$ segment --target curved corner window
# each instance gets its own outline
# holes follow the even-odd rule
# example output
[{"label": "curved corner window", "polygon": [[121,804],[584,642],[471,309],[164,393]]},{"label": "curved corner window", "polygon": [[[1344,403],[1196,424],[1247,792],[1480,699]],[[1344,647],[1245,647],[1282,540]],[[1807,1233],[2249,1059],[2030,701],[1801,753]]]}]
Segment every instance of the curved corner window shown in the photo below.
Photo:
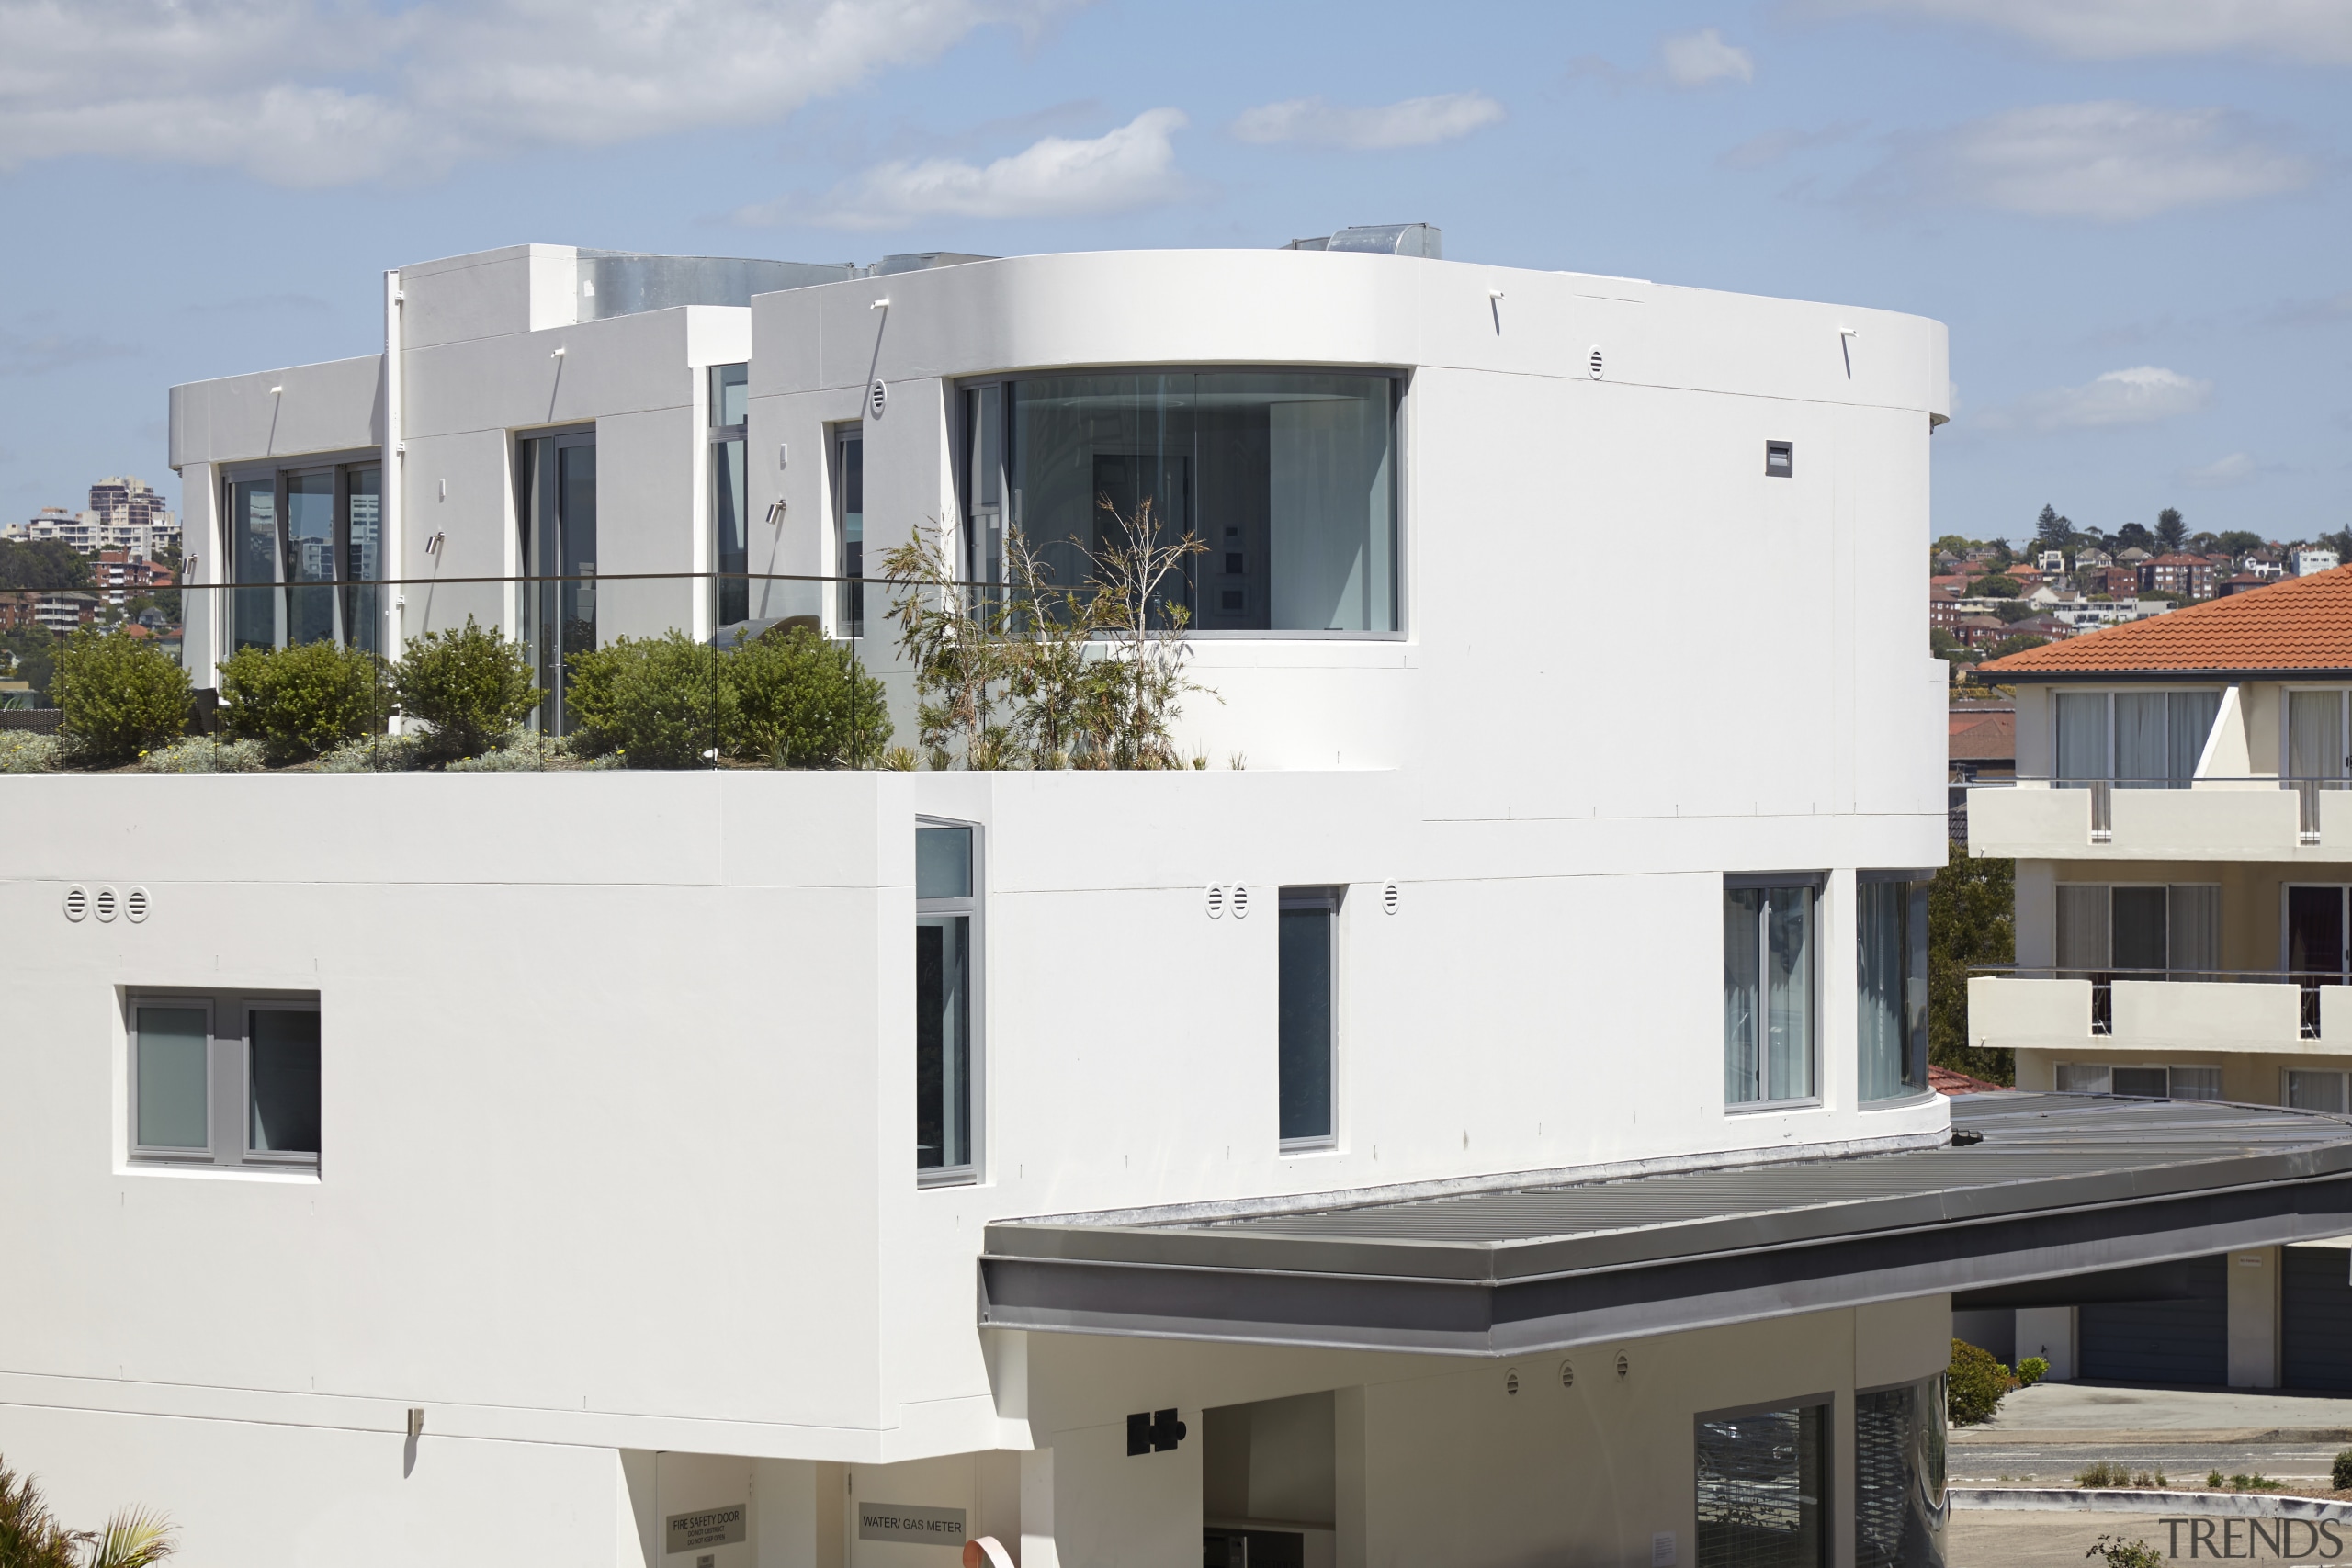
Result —
[{"label": "curved corner window", "polygon": [[1727,877],[1724,896],[1725,1100],[1732,1107],[1817,1099],[1815,1070],[1817,1032],[1815,929],[1822,876],[1818,873]]},{"label": "curved corner window", "polygon": [[1928,1090],[1928,902],[1930,882],[1912,871],[1857,873],[1858,1012],[1858,1098],[1865,1102],[1908,1098]]},{"label": "curved corner window", "polygon": [[1067,373],[967,386],[964,392],[965,487],[962,570],[975,582],[1006,581],[1008,540],[1017,536],[1035,555],[1052,586],[1077,589],[1100,573],[1093,563],[1141,527],[1162,547],[1193,536],[1203,548],[1186,556],[1162,603],[1200,633],[1388,636],[1399,630],[1396,427],[1399,378],[1388,373],[1286,371]]}]

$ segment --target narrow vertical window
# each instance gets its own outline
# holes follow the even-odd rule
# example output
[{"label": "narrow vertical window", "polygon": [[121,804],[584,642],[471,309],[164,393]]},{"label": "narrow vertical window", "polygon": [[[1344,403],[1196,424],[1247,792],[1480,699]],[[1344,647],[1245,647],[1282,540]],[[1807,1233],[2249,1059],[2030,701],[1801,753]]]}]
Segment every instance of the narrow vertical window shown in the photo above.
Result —
[{"label": "narrow vertical window", "polygon": [[248,1012],[248,1153],[317,1156],[319,1150],[321,1081],[319,1012],[308,1008],[256,1007]]},{"label": "narrow vertical window", "polygon": [[597,646],[595,575],[597,556],[597,480],[595,438],[593,429],[523,440],[518,452],[517,495],[525,564],[534,606],[526,618],[538,685],[545,694],[539,722],[547,734],[568,734],[574,726],[566,706],[570,675],[569,655]]},{"label": "narrow vertical window", "polygon": [[1944,1562],[1944,1538],[1949,1511],[1946,1502],[1946,1403],[1941,1374],[1916,1383],[1855,1396],[1855,1568],[1918,1568]]},{"label": "narrow vertical window", "polygon": [[749,539],[747,516],[746,434],[748,398],[748,364],[711,366],[708,374],[711,560],[714,572],[714,626],[721,631],[750,620]]},{"label": "narrow vertical window", "polygon": [[837,634],[853,638],[865,636],[863,534],[864,489],[862,430],[854,426],[836,437],[836,570],[842,580],[837,612]]},{"label": "narrow vertical window", "polygon": [[332,468],[286,476],[284,486],[286,511],[284,553],[287,602],[287,642],[291,645],[338,641],[336,592],[330,585],[339,575],[335,557],[335,476]]},{"label": "narrow vertical window", "polygon": [[1728,1105],[1807,1100],[1815,1097],[1816,966],[1815,933],[1818,893],[1815,879],[1768,882],[1744,878],[1724,889],[1724,959],[1725,1096]]},{"label": "narrow vertical window", "polygon": [[1697,1424],[1696,1478],[1697,1562],[1700,1568],[1826,1568],[1832,1534],[1826,1527],[1828,1406],[1815,1404],[1730,1416],[1702,1417]]},{"label": "narrow vertical window", "polygon": [[232,485],[229,554],[232,579],[239,586],[235,593],[230,642],[232,650],[248,648],[275,649],[278,641],[277,582],[278,550],[275,479],[237,481]]},{"label": "narrow vertical window", "polygon": [[928,1179],[968,1178],[974,1166],[974,980],[976,965],[976,831],[970,825],[926,822],[919,823],[916,835],[916,1140],[918,1177]]},{"label": "narrow vertical window", "polygon": [[2109,763],[2109,711],[2107,693],[2061,693],[2055,694],[2056,731],[2056,782],[2061,785],[2081,786],[2112,777]]},{"label": "narrow vertical window", "polygon": [[2291,782],[2339,787],[2352,768],[2352,755],[2348,757],[2343,712],[2344,694],[2337,691],[2295,691],[2289,693],[2289,777]]},{"label": "narrow vertical window", "polygon": [[966,391],[967,513],[964,572],[971,581],[997,585],[1005,580],[1006,518],[1004,471],[1003,387],[992,383]]},{"label": "narrow vertical window", "polygon": [[1857,876],[1859,1098],[1864,1101],[1896,1099],[1927,1091],[1927,881],[1865,872]]},{"label": "narrow vertical window", "polygon": [[1278,1134],[1284,1148],[1328,1145],[1335,1137],[1333,1105],[1333,927],[1338,900],[1329,889],[1288,887],[1281,893],[1279,913]]},{"label": "narrow vertical window", "polygon": [[382,591],[370,585],[385,579],[380,495],[380,469],[373,466],[347,469],[345,500],[344,625],[349,646],[380,654],[385,652]]}]

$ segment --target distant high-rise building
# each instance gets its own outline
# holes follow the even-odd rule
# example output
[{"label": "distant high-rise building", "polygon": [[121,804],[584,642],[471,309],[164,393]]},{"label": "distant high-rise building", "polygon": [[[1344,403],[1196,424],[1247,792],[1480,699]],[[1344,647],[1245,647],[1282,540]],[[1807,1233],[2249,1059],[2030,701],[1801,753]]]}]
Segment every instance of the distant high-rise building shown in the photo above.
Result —
[{"label": "distant high-rise building", "polygon": [[150,559],[180,543],[180,522],[161,495],[133,476],[113,476],[94,483],[89,491],[89,508],[77,513],[60,507],[44,507],[30,520],[0,527],[0,537],[25,542],[56,539],[83,555],[95,555],[105,549],[121,549]]}]

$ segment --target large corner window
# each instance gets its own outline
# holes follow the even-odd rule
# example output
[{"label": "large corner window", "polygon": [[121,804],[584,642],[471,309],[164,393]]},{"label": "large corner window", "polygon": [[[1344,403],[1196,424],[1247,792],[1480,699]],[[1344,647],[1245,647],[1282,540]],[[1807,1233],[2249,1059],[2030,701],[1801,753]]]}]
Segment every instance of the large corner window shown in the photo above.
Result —
[{"label": "large corner window", "polygon": [[321,1013],[315,995],[206,993],[192,995],[135,995],[130,1000],[128,1021],[130,1153],[136,1162],[168,1165],[316,1169],[321,1151]]},{"label": "large corner window", "polygon": [[569,655],[597,647],[597,470],[594,427],[526,437],[518,443],[517,498],[528,602],[525,620],[542,698],[539,723],[545,734],[569,734],[574,725],[568,710]]},{"label": "large corner window", "polygon": [[1197,632],[1391,635],[1400,627],[1396,422],[1400,381],[1394,374],[1326,371],[1151,371],[1040,376],[965,388],[964,571],[975,581],[1003,581],[1006,541],[1017,531],[1055,586],[1076,589],[1097,573],[1088,558],[1125,545],[1126,525],[1148,516],[1150,538],[1164,547],[1191,536],[1204,550],[1187,557],[1155,609],[1165,618],[1178,609]]},{"label": "large corner window", "polygon": [[1928,1090],[1928,904],[1929,883],[1913,872],[1861,872],[1857,876],[1859,1099],[1866,1102],[1915,1096]]},{"label": "large corner window", "polygon": [[386,576],[380,503],[380,463],[338,463],[232,475],[228,483],[226,577],[235,586],[230,603],[227,650],[283,648],[319,641],[384,653],[382,582]]},{"label": "large corner window", "polygon": [[1946,1401],[1942,1373],[1925,1380],[1896,1387],[1858,1393],[1855,1402],[1855,1568],[1926,1568],[1944,1562],[1944,1539],[1948,1520]]},{"label": "large corner window", "polygon": [[1724,1059],[1726,1104],[1734,1106],[1816,1100],[1817,982],[1816,928],[1822,877],[1818,873],[1727,877],[1724,894]]},{"label": "large corner window", "polygon": [[2108,980],[2193,980],[2215,977],[2221,970],[2221,887],[2217,885],[2144,885],[2060,884],[2056,890],[2058,968],[2064,977]]},{"label": "large corner window", "polygon": [[1696,1437],[1696,1527],[1698,1568],[1827,1568],[1832,1533],[1826,1527],[1829,1405],[1825,1402],[1793,1403],[1784,1407],[1699,1417]]},{"label": "large corner window", "polygon": [[747,518],[746,434],[748,401],[748,364],[711,366],[707,373],[708,412],[709,508],[714,592],[713,626],[719,633],[741,626],[751,618],[749,571],[749,527]]},{"label": "large corner window", "polygon": [[973,825],[922,819],[916,829],[916,1132],[918,1176],[925,1183],[974,1179],[976,1170],[974,1036],[978,902],[978,835]]},{"label": "large corner window", "polygon": [[2055,695],[2055,782],[2064,787],[2107,783],[2121,788],[2185,788],[2191,783],[2218,715],[2222,694],[2216,687],[2180,691],[2061,692]]},{"label": "large corner window", "polygon": [[1331,1146],[1335,1137],[1334,929],[1340,900],[1336,888],[1283,888],[1278,914],[1278,1128],[1283,1149],[1302,1150]]}]

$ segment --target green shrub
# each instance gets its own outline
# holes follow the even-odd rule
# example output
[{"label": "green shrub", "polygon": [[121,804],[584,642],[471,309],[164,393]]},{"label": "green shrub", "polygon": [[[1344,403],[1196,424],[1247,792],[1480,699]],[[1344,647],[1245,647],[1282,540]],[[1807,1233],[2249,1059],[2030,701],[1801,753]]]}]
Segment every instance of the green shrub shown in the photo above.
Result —
[{"label": "green shrub", "polygon": [[2165,1554],[2142,1539],[2127,1542],[2122,1536],[2101,1534],[2085,1556],[2102,1560],[2107,1568],[2169,1568]]},{"label": "green shrub", "polygon": [[603,648],[574,652],[566,661],[571,682],[564,702],[583,749],[591,753],[614,752],[630,768],[673,769],[696,767],[709,751],[721,749],[737,723],[732,684],[721,677],[719,651],[674,630],[659,638],[619,638]]},{"label": "green shrub", "polygon": [[2078,1472],[2074,1479],[2077,1488],[2091,1489],[2102,1489],[2127,1485],[2128,1472],[2122,1467],[2105,1461],[2100,1461]]},{"label": "green shrub", "polygon": [[56,736],[23,731],[0,730],[0,773],[36,773],[52,771],[58,765],[60,750]]},{"label": "green shrub", "polygon": [[525,719],[540,702],[526,649],[493,629],[481,627],[469,614],[464,626],[413,638],[391,673],[392,689],[405,716],[431,726],[424,751],[431,759],[447,761],[479,756],[495,747],[509,729]]},{"label": "green shrub", "polygon": [[1951,1341],[1951,1357],[1947,1378],[1948,1409],[1951,1425],[1958,1426],[1976,1424],[1990,1418],[2010,1386],[2010,1370],[1984,1349],[1956,1338]]},{"label": "green shrub", "polygon": [[61,734],[67,748],[83,760],[100,766],[119,765],[167,744],[186,732],[191,688],[187,675],[173,659],[147,642],[122,632],[105,634],[85,627],[66,639],[55,684],[64,696]]},{"label": "green shrub", "polygon": [[770,630],[726,653],[720,661],[720,679],[733,689],[734,727],[725,744],[729,754],[787,768],[869,766],[881,757],[892,729],[880,681],[859,669],[847,648],[830,642],[805,626]]},{"label": "green shrub", "polygon": [[382,722],[389,705],[383,661],[368,652],[318,641],[281,649],[244,649],[233,654],[220,665],[222,721],[231,735],[262,741],[272,763],[306,761],[345,741],[361,739]]},{"label": "green shrub", "polygon": [[189,737],[146,755],[141,762],[141,771],[162,773],[203,773],[253,772],[261,770],[264,764],[264,747],[256,740],[220,740],[209,736]]},{"label": "green shrub", "polygon": [[2017,1379],[2022,1386],[2032,1386],[2048,1374],[2048,1361],[2043,1358],[2037,1356],[2023,1359],[2018,1365],[2016,1371]]},{"label": "green shrub", "polygon": [[2337,1490],[2352,1488],[2352,1449],[2346,1449],[2338,1452],[2334,1458],[2331,1474],[2331,1485]]}]

